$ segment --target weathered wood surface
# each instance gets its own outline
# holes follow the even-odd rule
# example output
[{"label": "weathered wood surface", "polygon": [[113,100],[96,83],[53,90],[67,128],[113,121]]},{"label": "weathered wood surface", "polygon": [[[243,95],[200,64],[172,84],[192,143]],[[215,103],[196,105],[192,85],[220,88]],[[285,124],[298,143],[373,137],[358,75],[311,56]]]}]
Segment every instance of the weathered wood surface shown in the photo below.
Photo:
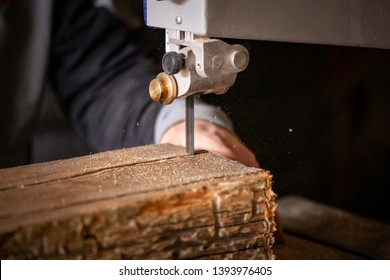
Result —
[{"label": "weathered wood surface", "polygon": [[278,199],[278,212],[282,219],[287,238],[285,243],[276,246],[275,250],[277,258],[296,259],[304,258],[305,259],[353,259],[357,258],[370,259],[390,259],[390,225],[355,215],[339,209],[321,204],[301,197],[293,196]]},{"label": "weathered wood surface", "polygon": [[193,156],[186,154],[184,149],[170,145],[154,145],[104,153],[67,160],[0,170],[0,259],[10,258],[25,259],[33,258],[56,259],[68,258],[103,259],[225,259],[273,258],[272,246],[273,240],[275,203],[271,185],[272,176],[263,170],[247,167],[214,154],[204,153]]}]

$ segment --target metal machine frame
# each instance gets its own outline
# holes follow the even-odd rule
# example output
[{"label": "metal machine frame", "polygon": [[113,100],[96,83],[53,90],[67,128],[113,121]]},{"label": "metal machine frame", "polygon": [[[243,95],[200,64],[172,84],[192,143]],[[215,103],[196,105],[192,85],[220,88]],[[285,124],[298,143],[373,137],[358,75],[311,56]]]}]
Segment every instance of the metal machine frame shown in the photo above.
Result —
[{"label": "metal machine frame", "polygon": [[161,28],[188,31],[200,36],[212,37],[292,42],[380,48],[390,48],[390,1],[384,0],[251,0],[147,0],[145,7],[145,17],[147,25]]},{"label": "metal machine frame", "polygon": [[162,60],[163,72],[150,82],[149,91],[151,98],[164,104],[170,104],[177,98],[186,97],[186,142],[187,152],[194,154],[194,93],[212,93],[223,94],[234,84],[237,74],[247,67],[249,60],[249,53],[246,48],[240,45],[230,45],[216,38],[229,38],[322,44],[382,48],[390,48],[390,0],[385,0],[145,0],[144,4],[146,25],[166,29],[166,53]]}]

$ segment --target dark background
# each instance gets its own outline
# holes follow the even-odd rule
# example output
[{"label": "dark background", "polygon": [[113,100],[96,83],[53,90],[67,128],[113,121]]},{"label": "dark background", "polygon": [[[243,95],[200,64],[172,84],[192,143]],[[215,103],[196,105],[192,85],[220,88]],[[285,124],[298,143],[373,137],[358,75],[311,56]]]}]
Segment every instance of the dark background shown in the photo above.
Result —
[{"label": "dark background", "polygon": [[389,210],[387,197],[389,182],[390,139],[389,135],[390,59],[390,52],[386,50],[269,42],[245,42],[250,49],[251,59],[249,67],[239,76],[233,89],[226,96],[206,97],[215,103],[221,105],[230,115],[236,125],[237,132],[248,146],[254,150],[262,167],[271,171],[274,176],[274,189],[279,196],[297,194],[367,216],[389,222]]},{"label": "dark background", "polygon": [[[227,40],[231,43],[241,43],[249,48],[251,57],[249,66],[244,72],[239,74],[236,83],[229,92],[221,96],[211,95],[203,97],[207,101],[220,106],[227,112],[234,122],[236,131],[244,143],[254,151],[262,168],[270,170],[274,177],[274,190],[280,197],[291,194],[299,195],[382,221],[390,222],[388,201],[390,144],[389,130],[390,66],[390,50],[256,41]],[[37,162],[77,156],[92,152],[80,136],[76,135],[54,100],[52,95],[48,94],[43,107],[41,120],[34,138],[32,149],[33,162]],[[164,34],[162,30],[148,29],[145,39],[146,46],[158,59],[163,55]]]}]

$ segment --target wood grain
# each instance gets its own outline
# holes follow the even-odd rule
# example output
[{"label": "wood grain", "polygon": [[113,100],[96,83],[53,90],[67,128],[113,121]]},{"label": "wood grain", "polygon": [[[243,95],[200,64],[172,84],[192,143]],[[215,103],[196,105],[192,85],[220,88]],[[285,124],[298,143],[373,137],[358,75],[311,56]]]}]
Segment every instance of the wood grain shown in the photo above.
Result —
[{"label": "wood grain", "polygon": [[271,187],[272,176],[264,170],[246,167],[238,163],[210,153],[204,153],[193,156],[186,154],[184,149],[170,145],[154,145],[116,151],[56,162],[0,170],[0,257],[21,259],[182,259],[241,259],[273,259],[272,245],[274,241],[272,235],[274,230],[275,196]]},{"label": "wood grain", "polygon": [[276,258],[282,260],[357,260],[361,258],[351,253],[346,252],[341,249],[334,248],[326,245],[287,233],[284,233],[284,242],[281,244],[276,244],[273,248]]}]

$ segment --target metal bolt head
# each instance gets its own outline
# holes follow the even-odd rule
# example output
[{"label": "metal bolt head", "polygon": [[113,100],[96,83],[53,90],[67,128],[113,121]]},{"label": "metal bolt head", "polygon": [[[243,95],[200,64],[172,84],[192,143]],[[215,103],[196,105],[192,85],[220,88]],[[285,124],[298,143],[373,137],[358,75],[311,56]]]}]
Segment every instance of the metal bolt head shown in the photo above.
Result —
[{"label": "metal bolt head", "polygon": [[176,24],[180,25],[182,22],[182,17],[180,16],[176,16],[175,20]]},{"label": "metal bolt head", "polygon": [[230,62],[231,66],[237,70],[237,71],[241,71],[245,69],[247,67],[248,63],[248,59],[247,55],[244,51],[238,50],[240,51],[235,51],[231,54],[230,58]]}]

